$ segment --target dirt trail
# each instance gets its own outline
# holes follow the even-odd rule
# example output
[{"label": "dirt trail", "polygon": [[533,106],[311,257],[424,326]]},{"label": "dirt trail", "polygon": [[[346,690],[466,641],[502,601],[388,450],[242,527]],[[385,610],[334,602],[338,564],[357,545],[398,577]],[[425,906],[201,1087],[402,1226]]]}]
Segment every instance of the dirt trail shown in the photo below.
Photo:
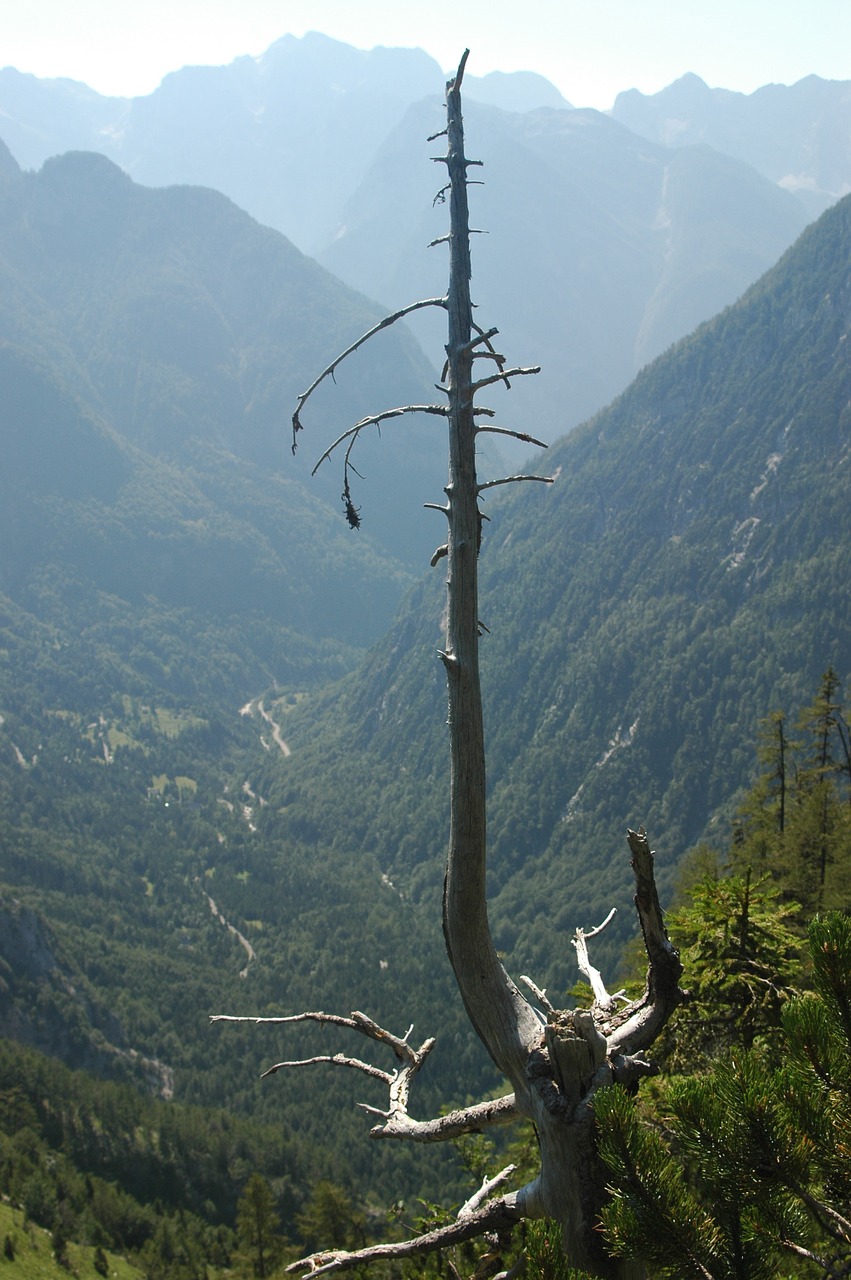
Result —
[{"label": "dirt trail", "polygon": [[248,973],[248,965],[257,959],[256,953],[251,944],[240,931],[223,916],[211,895],[204,893],[212,914],[232,935],[236,937],[248,957],[248,963],[240,972],[239,976],[245,978]]},{"label": "dirt trail", "polygon": [[[284,756],[289,757],[292,753],[290,747],[283,738],[280,726],[266,709],[262,697],[251,700],[241,708],[239,714],[243,716],[252,716],[256,708],[262,719],[268,723],[272,730],[272,737]],[[261,737],[265,745],[265,740]]]},{"label": "dirt trail", "polygon": [[275,722],[265,708],[262,699],[257,703],[260,716],[272,727],[272,735],[274,740],[285,757],[289,757],[292,753],[290,748],[283,738],[281,734],[280,726]]}]

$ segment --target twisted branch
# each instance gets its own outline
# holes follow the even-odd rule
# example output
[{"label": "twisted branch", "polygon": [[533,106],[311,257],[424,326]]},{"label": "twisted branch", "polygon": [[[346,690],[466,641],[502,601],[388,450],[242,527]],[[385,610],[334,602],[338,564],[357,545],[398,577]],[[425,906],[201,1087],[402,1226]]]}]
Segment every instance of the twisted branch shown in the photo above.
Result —
[{"label": "twisted branch", "polygon": [[347,1269],[381,1260],[404,1258],[433,1252],[497,1231],[501,1236],[512,1230],[524,1215],[520,1202],[521,1194],[513,1193],[492,1201],[481,1208],[461,1216],[453,1223],[410,1240],[370,1246],[356,1251],[335,1250],[313,1253],[287,1266],[287,1272],[294,1272],[306,1267],[305,1276],[311,1277]]},{"label": "twisted branch", "polygon": [[302,1059],[281,1061],[263,1071],[260,1078],[267,1078],[286,1068],[326,1064],[347,1067],[379,1080],[389,1088],[389,1106],[385,1111],[365,1103],[357,1104],[367,1112],[381,1117],[383,1122],[370,1129],[370,1137],[399,1139],[423,1143],[450,1141],[466,1134],[481,1132],[485,1128],[512,1123],[519,1117],[513,1092],[500,1098],[453,1110],[445,1115],[424,1121],[415,1120],[408,1113],[408,1102],[411,1083],[435,1045],[435,1038],[429,1038],[416,1050],[408,1042],[412,1026],[403,1038],[395,1035],[358,1010],[348,1017],[316,1011],[286,1016],[263,1017],[211,1015],[211,1023],[223,1022],[280,1025],[307,1021],[345,1027],[391,1049],[398,1063],[395,1071],[386,1071],[362,1060],[340,1053],[318,1055]]},{"label": "twisted branch", "polygon": [[474,383],[471,389],[474,394],[483,388],[496,382],[502,381],[509,385],[507,380],[512,377],[530,375],[535,375],[541,371],[541,366],[535,366],[531,367],[515,367],[482,379]]},{"label": "twisted branch", "polygon": [[549,484],[554,483],[554,477],[547,477],[529,474],[522,474],[505,477],[481,483],[477,487],[477,492],[481,493],[486,490],[503,485],[517,482],[530,481],[534,481]]},{"label": "twisted branch", "polygon": [[367,427],[410,413],[421,413],[446,417],[449,411],[445,406],[435,405],[406,405],[364,417],[336,438],[332,444],[325,450],[312,469],[311,475],[315,475],[322,463],[346,440],[350,438],[356,439],[360,432]]}]

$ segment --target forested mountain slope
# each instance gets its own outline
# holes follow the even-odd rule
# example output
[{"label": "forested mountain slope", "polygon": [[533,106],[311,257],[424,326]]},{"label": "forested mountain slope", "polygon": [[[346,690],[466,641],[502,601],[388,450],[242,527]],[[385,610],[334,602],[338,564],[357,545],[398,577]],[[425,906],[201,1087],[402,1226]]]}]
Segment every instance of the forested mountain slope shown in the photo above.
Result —
[{"label": "forested mountain slope", "polygon": [[[260,1008],[315,969],[316,860],[291,847],[284,900],[272,899],[265,848],[254,838],[265,798],[253,785],[257,752],[285,755],[286,712],[311,684],[342,674],[388,624],[410,571],[433,539],[400,502],[391,551],[366,528],[356,536],[341,522],[338,477],[305,488],[310,460],[290,454],[289,414],[305,378],[378,318],[369,304],[215,192],[184,188],[147,192],[101,156],[70,154],[24,175],[6,154],[0,177],[0,436],[0,811],[0,1026],[3,1032],[80,1067],[198,1102],[221,1102],[246,1054],[233,1037],[208,1043],[207,1014],[247,996]],[[400,331],[337,380],[351,422],[373,394],[404,400],[429,397],[424,361],[412,340]],[[403,469],[428,497],[442,481],[443,463],[425,431],[384,438]],[[385,936],[417,929],[353,874],[339,874],[321,901],[329,929],[336,892],[379,911]],[[255,873],[274,909],[236,926],[217,899],[223,889],[234,905]],[[308,1139],[326,1173],[331,1169],[327,1117]],[[250,1064],[228,1103],[254,1102],[257,1072]],[[390,458],[385,450],[365,479],[375,485]],[[297,1117],[298,1089],[275,1095]]]},{"label": "forested mountain slope", "polygon": [[[688,846],[707,833],[725,843],[732,801],[753,767],[756,726],[773,708],[803,704],[829,662],[847,680],[851,666],[851,502],[851,364],[847,348],[851,305],[851,200],[831,209],[743,299],[650,366],[612,406],[562,442],[537,464],[558,477],[549,491],[529,484],[488,503],[482,559],[482,647],[491,797],[493,923],[512,970],[562,989],[572,973],[567,936],[575,926],[592,927],[613,906],[627,907],[628,877],[624,829],[644,822],[658,850],[662,882]],[[283,839],[292,824],[312,823],[318,842],[332,841],[343,856],[368,847],[401,893],[430,903],[437,928],[446,798],[442,671],[434,653],[440,644],[441,574],[416,590],[387,640],[340,692],[307,701],[292,720],[293,757],[274,765],[268,821],[272,839]]]}]

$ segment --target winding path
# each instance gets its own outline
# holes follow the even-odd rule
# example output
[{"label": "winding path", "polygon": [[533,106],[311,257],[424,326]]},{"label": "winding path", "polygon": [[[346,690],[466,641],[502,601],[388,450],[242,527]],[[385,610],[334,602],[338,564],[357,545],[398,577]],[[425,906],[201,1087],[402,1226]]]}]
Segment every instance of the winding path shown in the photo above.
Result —
[{"label": "winding path", "polygon": [[252,716],[256,708],[262,718],[271,726],[273,739],[284,756],[288,757],[292,754],[291,749],[282,736],[280,726],[272,717],[265,707],[262,697],[251,700],[241,708],[239,714],[243,716]]},{"label": "winding path", "polygon": [[248,958],[248,963],[240,972],[239,976],[244,979],[248,973],[248,967],[251,962],[257,960],[257,955],[251,944],[240,931],[223,916],[214,900],[209,894],[204,893],[212,914],[231,934],[235,936],[245,951]]}]

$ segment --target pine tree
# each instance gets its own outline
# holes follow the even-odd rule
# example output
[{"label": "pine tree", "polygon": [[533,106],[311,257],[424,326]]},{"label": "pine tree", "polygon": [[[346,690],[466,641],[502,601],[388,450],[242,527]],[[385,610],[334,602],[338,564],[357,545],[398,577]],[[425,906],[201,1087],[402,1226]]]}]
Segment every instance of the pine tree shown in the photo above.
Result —
[{"label": "pine tree", "polygon": [[781,711],[775,711],[760,725],[757,758],[763,769],[739,809],[734,832],[734,861],[737,866],[751,868],[758,873],[778,874],[780,853],[787,825],[788,803],[794,784],[794,755],[797,745],[787,737],[787,716]]},{"label": "pine tree", "polygon": [[835,899],[835,868],[849,848],[849,811],[840,790],[844,771],[844,763],[836,752],[842,745],[838,728],[842,721],[838,677],[831,667],[823,675],[818,695],[800,717],[799,727],[804,736],[805,755],[798,772],[794,804],[791,813],[785,851],[786,868],[793,890],[811,912],[823,910],[826,906],[839,905]]},{"label": "pine tree", "polygon": [[296,1225],[304,1241],[312,1247],[323,1246],[337,1248],[345,1248],[364,1243],[364,1215],[356,1209],[346,1191],[341,1187],[327,1180],[321,1180],[315,1184],[302,1212],[296,1217]]},{"label": "pine tree", "polygon": [[280,1220],[274,1195],[267,1181],[257,1172],[250,1177],[237,1206],[237,1235],[241,1251],[251,1267],[252,1274],[260,1280],[270,1275],[279,1259],[283,1241],[279,1233]]},{"label": "pine tree", "polygon": [[744,875],[721,878],[705,876],[692,887],[690,905],[668,914],[669,933],[679,949],[690,982],[686,998],[664,1031],[660,1059],[666,1071],[693,1072],[696,1065],[732,1048],[751,1049],[758,1038],[773,1040],[780,1034],[782,1006],[793,993],[793,985],[801,967],[801,942],[793,927],[798,912],[797,903],[782,903],[780,889],[765,876],[756,881],[748,870]]},{"label": "pine tree", "polygon": [[816,992],[791,1000],[783,1012],[782,1051],[770,1054],[763,1046],[722,1057],[707,1074],[672,1082],[661,1127],[652,1127],[617,1086],[600,1094],[595,1103],[602,1155],[612,1174],[613,1197],[602,1218],[610,1247],[624,1255],[644,1258],[660,1276],[702,1277],[706,1280],[769,1280],[796,1260],[810,1265],[807,1273],[831,1278],[851,1271],[851,918],[836,912],[811,924],[808,939]]},{"label": "pine tree", "polygon": [[802,924],[820,910],[845,909],[851,902],[851,750],[848,727],[839,698],[840,683],[832,667],[824,673],[816,699],[798,716],[798,737],[795,741],[786,736],[787,715],[777,711],[762,725],[758,757],[763,769],[739,808],[730,860],[731,869],[745,874],[748,869],[770,873],[786,897],[799,903]]}]

